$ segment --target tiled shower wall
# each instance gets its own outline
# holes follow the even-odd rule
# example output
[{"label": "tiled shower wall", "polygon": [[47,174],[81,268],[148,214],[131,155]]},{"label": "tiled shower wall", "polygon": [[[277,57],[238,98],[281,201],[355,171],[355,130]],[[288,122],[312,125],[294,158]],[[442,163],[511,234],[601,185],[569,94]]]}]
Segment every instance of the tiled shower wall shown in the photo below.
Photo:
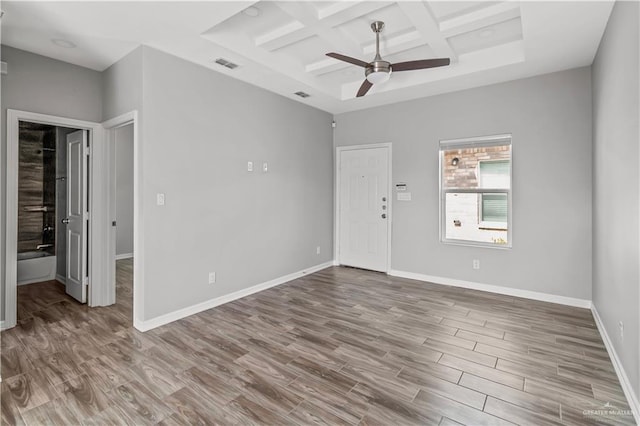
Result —
[{"label": "tiled shower wall", "polygon": [[[38,245],[51,244],[51,247],[43,250],[55,254],[55,234],[56,158],[56,127],[30,123],[21,122],[19,137],[19,165],[18,188],[18,253],[29,251],[35,251]],[[46,207],[47,211],[27,211],[38,207]],[[49,226],[52,230],[44,230]]]}]

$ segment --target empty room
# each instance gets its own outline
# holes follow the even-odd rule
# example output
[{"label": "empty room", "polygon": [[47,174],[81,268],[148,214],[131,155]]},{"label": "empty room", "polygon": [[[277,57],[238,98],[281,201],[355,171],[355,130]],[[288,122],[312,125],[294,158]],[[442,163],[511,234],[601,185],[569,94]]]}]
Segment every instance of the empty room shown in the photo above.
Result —
[{"label": "empty room", "polygon": [[635,1],[364,1],[161,1],[117,2],[5,1],[1,2],[0,255],[0,422],[7,425],[202,424],[241,425],[637,425],[640,419],[640,3]]}]

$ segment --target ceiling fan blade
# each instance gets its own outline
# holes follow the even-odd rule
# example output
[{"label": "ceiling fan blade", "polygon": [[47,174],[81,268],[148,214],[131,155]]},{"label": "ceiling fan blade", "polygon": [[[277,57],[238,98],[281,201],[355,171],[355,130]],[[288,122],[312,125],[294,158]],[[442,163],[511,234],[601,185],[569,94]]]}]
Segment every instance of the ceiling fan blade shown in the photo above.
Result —
[{"label": "ceiling fan blade", "polygon": [[415,70],[446,66],[450,64],[450,58],[439,58],[437,59],[418,60],[396,63],[391,66],[393,72]]},{"label": "ceiling fan blade", "polygon": [[373,85],[369,80],[365,79],[358,91],[356,97],[361,97],[365,95]]},{"label": "ceiling fan blade", "polygon": [[358,59],[343,55],[336,53],[330,52],[332,53],[328,53],[325,55],[345,62],[347,62],[358,66],[365,67],[369,64],[368,63]]}]

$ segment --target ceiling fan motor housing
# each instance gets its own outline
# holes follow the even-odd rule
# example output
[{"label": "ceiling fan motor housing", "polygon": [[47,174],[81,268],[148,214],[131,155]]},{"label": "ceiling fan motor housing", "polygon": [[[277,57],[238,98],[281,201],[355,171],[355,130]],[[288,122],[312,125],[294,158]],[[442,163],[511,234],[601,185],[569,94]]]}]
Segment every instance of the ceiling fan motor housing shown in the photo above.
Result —
[{"label": "ceiling fan motor housing", "polygon": [[365,77],[372,73],[377,72],[382,72],[390,74],[392,70],[391,67],[391,63],[387,61],[381,60],[374,60],[366,66],[365,71]]}]

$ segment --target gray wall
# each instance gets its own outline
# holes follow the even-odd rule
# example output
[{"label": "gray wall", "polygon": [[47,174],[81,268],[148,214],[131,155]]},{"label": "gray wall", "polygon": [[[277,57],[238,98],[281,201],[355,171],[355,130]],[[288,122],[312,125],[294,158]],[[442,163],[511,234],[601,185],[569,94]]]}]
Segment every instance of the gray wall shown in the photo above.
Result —
[{"label": "gray wall", "polygon": [[133,253],[133,204],[134,200],[133,179],[133,123],[115,130],[115,141],[114,145],[115,155],[116,213],[117,226],[116,229],[116,255],[125,255]]},{"label": "gray wall", "polygon": [[[640,178],[638,163],[640,158],[639,103],[639,4],[635,2],[616,2],[593,65],[593,84],[594,186],[593,192],[594,206],[593,236],[594,240],[593,275],[593,301],[635,391],[636,395],[640,395],[640,361],[639,346],[640,324],[639,307],[640,303],[639,286],[640,240],[639,212]],[[618,321],[623,321],[625,328],[623,340],[619,335]]]},{"label": "gray wall", "polygon": [[[2,293],[4,296],[5,222],[5,212],[4,208],[6,173],[6,109],[14,109],[60,116],[90,121],[99,122],[102,116],[101,73],[91,70],[5,46],[2,46],[1,59],[8,63],[8,75],[1,75],[1,117],[0,172],[2,176],[0,188],[0,196],[3,206],[0,212],[0,248],[0,261],[3,272],[0,276]],[[4,305],[0,316],[4,319]]]},{"label": "gray wall", "polygon": [[[249,287],[332,259],[332,235],[333,195],[331,115],[150,48],[145,47],[143,57],[144,90],[143,121],[144,180],[142,184],[144,234],[145,320],[188,306]],[[166,206],[156,206],[156,193],[166,193]],[[217,282],[211,286],[207,281],[209,271],[217,273]],[[247,161],[253,161],[256,166],[254,172],[247,172]],[[270,171],[263,173],[259,165],[268,161]],[[322,253],[316,256],[316,246],[321,246]]]},{"label": "gray wall", "polygon": [[[397,270],[591,300],[591,109],[590,68],[581,68],[532,78],[420,99],[336,116],[335,145],[340,146],[384,142],[393,142],[393,183],[406,182],[413,199],[409,202],[393,201],[392,269]],[[498,134],[513,133],[513,249],[478,248],[443,244],[439,240],[439,215],[438,158],[439,140]],[[480,259],[481,270],[472,270],[472,259]]]},{"label": "gray wall", "polygon": [[[141,205],[145,285],[144,320],[291,273],[332,259],[332,230],[333,196],[331,116],[325,113],[149,48],[140,47],[102,73],[92,71],[10,48],[3,48],[2,59],[9,63],[9,75],[2,77],[3,128],[7,107],[93,121],[105,120],[138,109],[141,164],[138,172],[141,179]],[[167,203],[164,207],[155,206],[155,194],[166,193]],[[218,272],[216,285],[207,284],[209,271]],[[256,172],[247,173],[246,161],[256,162]],[[259,164],[269,161],[269,173],[261,173]],[[321,246],[322,253],[316,256],[316,246]]]},{"label": "gray wall", "polygon": [[102,117],[103,121],[114,118],[122,114],[137,110],[141,113],[142,107],[142,99],[143,81],[142,66],[143,48],[139,47],[111,66],[102,73]]}]

